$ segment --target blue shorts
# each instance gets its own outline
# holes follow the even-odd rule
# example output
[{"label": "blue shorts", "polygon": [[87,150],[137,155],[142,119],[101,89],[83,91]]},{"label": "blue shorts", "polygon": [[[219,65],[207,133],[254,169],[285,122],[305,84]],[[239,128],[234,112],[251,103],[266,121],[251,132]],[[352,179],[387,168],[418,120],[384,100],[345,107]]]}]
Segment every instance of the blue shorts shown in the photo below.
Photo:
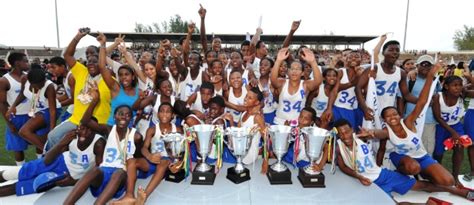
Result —
[{"label": "blue shorts", "polygon": [[391,196],[391,192],[393,191],[399,194],[403,195],[407,193],[414,185],[417,181],[415,179],[399,173],[395,171],[388,170],[384,168],[383,168],[378,178],[374,181],[372,182],[374,183],[387,193],[387,194]]},{"label": "blue shorts", "polygon": [[[37,112],[36,115],[41,114],[45,122],[46,126],[43,128],[39,128],[41,129],[36,130],[36,134],[40,136],[48,134],[50,130],[50,114],[49,109],[44,109],[42,110]],[[56,110],[56,115],[55,119],[57,120],[59,117],[62,110],[59,108],[57,109]]]},{"label": "blue shorts", "polygon": [[[451,137],[451,134],[445,129],[438,124],[436,126],[435,146],[435,147],[433,155],[437,155],[438,156],[443,154],[445,150],[445,148],[443,142],[447,139]],[[454,129],[459,135],[460,136],[464,135],[464,126],[459,121],[459,123],[452,125],[449,126]]]},{"label": "blue shorts", "polygon": [[357,119],[357,111],[355,110],[351,110],[343,108],[340,108],[336,106],[334,106],[333,109],[333,121],[335,122],[339,120],[340,119],[344,119],[348,121],[352,127],[356,129],[358,128]]},{"label": "blue shorts", "polygon": [[[92,195],[97,198],[103,191],[106,187],[107,185],[110,181],[113,174],[116,170],[121,170],[121,168],[109,167],[99,167],[100,171],[101,170],[103,175],[103,179],[101,185],[97,188],[95,188],[91,186],[90,189]],[[122,196],[125,192],[125,183],[120,185],[119,186],[116,192],[113,197],[114,198],[118,198]]]},{"label": "blue shorts", "polygon": [[47,165],[44,164],[44,158],[37,159],[26,163],[21,167],[18,176],[18,181],[16,184],[16,195],[19,196],[34,193],[33,182],[36,177],[41,174],[48,172],[54,172],[58,174],[58,175],[62,175],[69,172],[66,166],[63,155],[61,153],[51,164]]},{"label": "blue shorts", "polygon": [[61,116],[60,118],[62,123],[63,122],[69,119],[72,115],[71,113],[67,112],[67,110],[65,110]]},{"label": "blue shorts", "polygon": [[144,179],[148,178],[149,176],[154,174],[156,170],[157,164],[155,164],[151,162],[147,159],[146,158],[144,159],[148,162],[149,168],[148,172],[147,170],[146,172],[138,169],[137,178]]},{"label": "blue shorts", "polygon": [[264,117],[265,123],[272,125],[274,125],[274,119],[276,115],[276,111],[269,113],[264,113]]},{"label": "blue shorts", "polygon": [[[5,148],[8,151],[22,151],[26,150],[28,146],[28,142],[21,137],[17,134],[13,134],[8,126],[5,126],[5,137],[6,141]],[[18,132],[22,126],[23,125],[29,120],[29,116],[27,115],[14,115],[10,118],[13,125],[14,125],[17,131]]]},{"label": "blue shorts", "polygon": [[[464,117],[464,128],[465,134],[467,134],[470,138],[474,140],[474,109],[468,109]],[[474,100],[474,99],[470,99],[473,100]]]},{"label": "blue shorts", "polygon": [[[420,158],[411,158],[418,162],[421,168],[421,170],[424,170],[433,164],[437,164],[438,162],[432,158],[432,157],[427,154]],[[395,166],[398,167],[400,164],[401,159],[408,155],[399,154],[395,152],[391,152],[389,156],[390,159]]]},{"label": "blue shorts", "polygon": [[[294,143],[291,143],[289,147],[287,152],[282,159],[284,161],[288,163],[293,165],[294,149]],[[301,168],[299,167],[304,167],[310,164],[308,161],[300,160],[302,161],[297,161],[296,166],[296,167]]]}]

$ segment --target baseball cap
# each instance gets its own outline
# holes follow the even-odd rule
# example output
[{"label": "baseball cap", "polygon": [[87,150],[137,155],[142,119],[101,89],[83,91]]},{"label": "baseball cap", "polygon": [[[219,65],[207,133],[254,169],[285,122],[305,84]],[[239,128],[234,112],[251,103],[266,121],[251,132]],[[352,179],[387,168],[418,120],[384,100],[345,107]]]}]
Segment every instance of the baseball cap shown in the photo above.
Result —
[{"label": "baseball cap", "polygon": [[423,55],[419,57],[416,62],[417,65],[423,63],[421,62],[425,62],[425,61],[430,63],[433,64],[434,64],[434,60],[433,57],[432,57],[429,55]]}]

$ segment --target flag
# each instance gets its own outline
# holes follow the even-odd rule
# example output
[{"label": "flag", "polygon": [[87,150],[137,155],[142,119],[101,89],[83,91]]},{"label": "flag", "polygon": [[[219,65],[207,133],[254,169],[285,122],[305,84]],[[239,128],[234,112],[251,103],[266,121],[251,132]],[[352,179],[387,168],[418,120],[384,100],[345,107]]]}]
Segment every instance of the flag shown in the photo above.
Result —
[{"label": "flag", "polygon": [[376,90],[376,86],[374,78],[370,77],[368,82],[367,91],[366,101],[367,107],[373,110],[374,117],[374,120],[370,121],[364,118],[363,121],[362,127],[363,127],[367,129],[381,129],[382,125],[380,117],[380,111],[378,107],[377,96]]},{"label": "flag", "polygon": [[[382,125],[380,117],[380,112],[378,108],[377,92],[377,90],[374,77],[369,77],[367,88],[366,103],[367,107],[373,110],[373,119],[375,120],[370,121],[366,120],[364,116],[362,126],[363,127],[367,129],[381,129]],[[374,68],[374,54],[372,54],[371,57],[371,67],[369,72],[373,70]]]},{"label": "flag", "polygon": [[415,122],[416,131],[419,138],[420,139],[422,139],[423,130],[425,122],[425,115],[429,106],[431,102],[432,97],[437,86],[439,80],[439,76],[437,76],[432,84],[430,88],[429,95],[428,99],[422,111],[419,115]]}]

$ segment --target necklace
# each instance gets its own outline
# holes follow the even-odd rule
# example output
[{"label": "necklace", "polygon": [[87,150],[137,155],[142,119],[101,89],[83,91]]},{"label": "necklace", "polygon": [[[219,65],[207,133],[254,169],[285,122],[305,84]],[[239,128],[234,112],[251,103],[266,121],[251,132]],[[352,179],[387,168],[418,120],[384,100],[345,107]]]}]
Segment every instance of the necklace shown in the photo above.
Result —
[{"label": "necklace", "polygon": [[[123,168],[126,172],[127,166],[127,150],[128,140],[130,132],[130,130],[131,129],[127,128],[127,131],[125,135],[125,139],[123,143],[123,146],[119,138],[119,134],[115,127],[116,136],[116,140],[117,144],[119,147],[119,159],[122,158],[124,166]],[[120,147],[121,146],[123,147]]]},{"label": "necklace", "polygon": [[[37,105],[39,100],[39,92],[40,94],[39,89],[36,93],[33,93],[33,103],[30,105],[32,105],[29,114],[28,112],[29,117],[33,117],[32,118],[35,116],[36,108]],[[34,92],[34,88],[33,91]]]}]

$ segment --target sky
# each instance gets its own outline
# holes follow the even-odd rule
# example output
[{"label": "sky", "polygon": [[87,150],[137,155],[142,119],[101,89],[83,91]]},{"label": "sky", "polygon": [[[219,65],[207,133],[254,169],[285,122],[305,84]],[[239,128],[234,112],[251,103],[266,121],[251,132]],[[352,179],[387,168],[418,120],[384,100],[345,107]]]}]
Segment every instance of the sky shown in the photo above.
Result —
[{"label": "sky", "polygon": [[[302,20],[301,25],[295,35],[303,34],[308,35],[323,35],[332,32],[336,35],[369,35],[378,36],[384,33],[393,32],[388,38],[400,41],[403,45],[407,0],[298,0],[237,0],[233,1],[221,0],[165,0],[82,0],[78,1],[64,0],[57,0],[60,38],[60,46],[65,47],[77,32],[78,28],[88,26],[92,31],[111,32],[133,32],[136,22],[147,24],[166,21],[173,15],[178,14],[185,20],[196,22],[198,27],[200,20],[198,12],[200,2],[207,9],[206,24],[207,33],[237,34],[254,33],[261,15],[263,34],[287,34],[293,20]],[[452,39],[456,30],[462,29],[464,25],[474,26],[474,0],[410,0],[409,11],[406,50],[453,51],[455,50]],[[0,33],[0,44],[11,46],[40,46],[57,47],[57,41],[54,0],[5,0],[1,3],[2,29]],[[79,47],[91,44],[99,44],[91,37],[86,37],[79,45]],[[365,48],[372,48],[376,43],[377,39],[365,44]]]}]

